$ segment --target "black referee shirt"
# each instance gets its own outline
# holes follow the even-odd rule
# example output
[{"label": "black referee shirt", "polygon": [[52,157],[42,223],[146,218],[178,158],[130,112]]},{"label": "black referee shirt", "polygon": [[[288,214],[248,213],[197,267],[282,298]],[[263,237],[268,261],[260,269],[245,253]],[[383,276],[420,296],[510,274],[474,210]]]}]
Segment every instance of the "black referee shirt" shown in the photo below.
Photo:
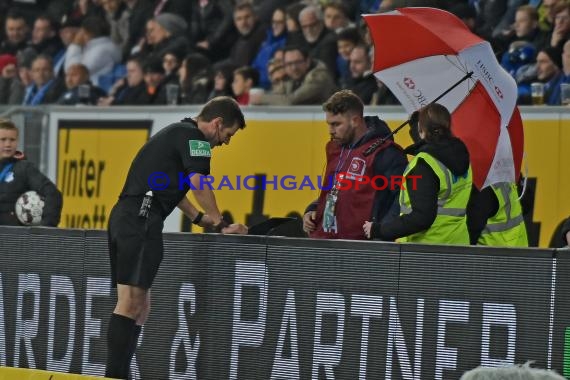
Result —
[{"label": "black referee shirt", "polygon": [[125,184],[121,193],[121,197],[128,196],[143,196],[149,190],[153,191],[153,202],[157,201],[162,209],[164,218],[170,214],[190,189],[188,180],[185,181],[189,173],[197,173],[208,176],[210,172],[211,146],[195,123],[191,121],[171,124],[152,137],[141,149],[133,161],[129,170]]}]

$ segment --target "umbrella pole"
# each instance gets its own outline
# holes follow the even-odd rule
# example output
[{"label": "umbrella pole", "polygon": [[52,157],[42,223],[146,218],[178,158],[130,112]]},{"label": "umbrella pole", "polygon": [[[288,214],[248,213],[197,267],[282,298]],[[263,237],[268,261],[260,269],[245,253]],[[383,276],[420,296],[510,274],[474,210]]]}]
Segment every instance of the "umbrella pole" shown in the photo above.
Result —
[{"label": "umbrella pole", "polygon": [[[391,137],[397,133],[404,127],[410,123],[410,119],[408,119],[399,126],[389,134],[384,137],[379,139],[368,148],[363,154],[364,156],[368,156],[387,140]],[[429,103],[430,104],[435,103],[446,95],[463,82],[473,76],[473,71],[470,71],[463,77],[436,98]]]}]

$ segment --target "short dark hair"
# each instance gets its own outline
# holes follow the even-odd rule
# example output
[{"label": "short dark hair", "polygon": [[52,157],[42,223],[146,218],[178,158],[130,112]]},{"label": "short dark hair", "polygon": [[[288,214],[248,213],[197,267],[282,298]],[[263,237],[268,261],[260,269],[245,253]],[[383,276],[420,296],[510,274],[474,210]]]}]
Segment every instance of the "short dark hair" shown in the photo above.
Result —
[{"label": "short dark hair", "polygon": [[90,34],[92,38],[96,38],[104,36],[110,36],[110,26],[106,19],[98,16],[88,16],[83,20],[80,27]]},{"label": "short dark hair", "polygon": [[14,130],[18,133],[19,132],[18,129],[12,121],[8,119],[0,118],[0,130]]},{"label": "short dark hair", "polygon": [[292,51],[299,51],[306,60],[309,56],[309,50],[303,45],[292,44],[288,44],[283,48],[283,52],[286,53]]},{"label": "short dark hair", "polygon": [[344,40],[351,41],[354,45],[363,44],[364,44],[364,40],[359,29],[355,27],[348,27],[343,29],[342,29],[337,32],[337,41],[340,40]]},{"label": "short dark hair", "polygon": [[251,79],[253,88],[257,86],[259,82],[259,72],[255,68],[248,66],[244,66],[235,70],[233,74],[236,75],[241,75],[244,79],[245,80]]},{"label": "short dark hair", "polygon": [[429,142],[431,141],[436,142],[452,136],[451,125],[451,117],[450,113],[446,107],[437,103],[431,103],[419,110],[419,125],[425,134],[425,140]]},{"label": "short dark hair", "polygon": [[329,112],[333,114],[333,115],[349,113],[357,114],[361,117],[363,114],[364,106],[362,101],[353,91],[349,90],[342,90],[335,93],[324,103],[322,107],[325,112]]},{"label": "short dark hair", "polygon": [[223,118],[223,128],[231,128],[237,124],[240,129],[244,129],[246,125],[244,116],[237,102],[233,98],[226,96],[220,96],[212,99],[206,103],[197,117],[200,120],[208,122],[218,117]]}]

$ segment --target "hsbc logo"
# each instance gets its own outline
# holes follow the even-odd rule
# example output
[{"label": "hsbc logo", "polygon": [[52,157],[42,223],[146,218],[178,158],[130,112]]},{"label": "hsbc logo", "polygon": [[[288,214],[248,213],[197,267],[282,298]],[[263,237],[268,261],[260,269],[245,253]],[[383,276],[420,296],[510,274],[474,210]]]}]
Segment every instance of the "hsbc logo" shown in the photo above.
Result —
[{"label": "hsbc logo", "polygon": [[407,88],[412,90],[415,89],[416,86],[414,81],[410,78],[409,77],[405,77],[403,81],[404,84]]},{"label": "hsbc logo", "polygon": [[500,99],[503,99],[504,98],[503,94],[501,90],[498,86],[495,86],[494,89],[497,95]]}]

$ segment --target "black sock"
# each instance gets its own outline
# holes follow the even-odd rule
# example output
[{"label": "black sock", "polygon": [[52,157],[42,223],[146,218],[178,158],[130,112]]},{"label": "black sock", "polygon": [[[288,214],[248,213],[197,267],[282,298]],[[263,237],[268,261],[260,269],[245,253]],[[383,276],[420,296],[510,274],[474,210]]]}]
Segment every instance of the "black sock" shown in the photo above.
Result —
[{"label": "black sock", "polygon": [[136,320],[124,316],[113,313],[110,319],[107,336],[107,360],[105,377],[121,379],[127,379],[130,360],[130,346],[135,327]]},{"label": "black sock", "polygon": [[135,353],[137,348],[137,343],[142,329],[142,325],[135,325],[134,330],[133,328],[133,333],[129,347],[129,358],[128,363],[129,371],[130,373],[130,364]]}]

